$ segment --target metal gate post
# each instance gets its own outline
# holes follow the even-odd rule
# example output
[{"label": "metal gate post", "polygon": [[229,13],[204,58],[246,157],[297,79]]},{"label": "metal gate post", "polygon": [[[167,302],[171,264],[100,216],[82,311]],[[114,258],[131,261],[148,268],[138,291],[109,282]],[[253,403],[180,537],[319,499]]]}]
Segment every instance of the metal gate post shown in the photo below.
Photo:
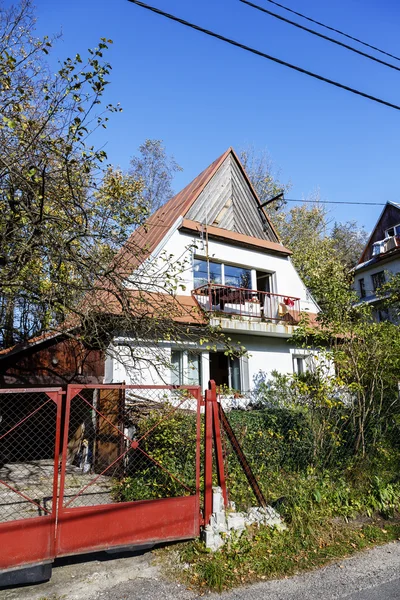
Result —
[{"label": "metal gate post", "polygon": [[228,504],[228,500],[224,466],[224,462],[221,437],[221,432],[218,403],[216,389],[216,385],[214,381],[210,381],[211,391],[211,398],[213,413],[213,422],[214,444],[216,459],[216,463],[218,483],[222,490],[224,505],[226,508]]},{"label": "metal gate post", "polygon": [[212,454],[213,432],[213,423],[212,389],[210,389],[205,391],[205,427],[204,450],[204,520],[205,524],[208,524],[212,513]]}]

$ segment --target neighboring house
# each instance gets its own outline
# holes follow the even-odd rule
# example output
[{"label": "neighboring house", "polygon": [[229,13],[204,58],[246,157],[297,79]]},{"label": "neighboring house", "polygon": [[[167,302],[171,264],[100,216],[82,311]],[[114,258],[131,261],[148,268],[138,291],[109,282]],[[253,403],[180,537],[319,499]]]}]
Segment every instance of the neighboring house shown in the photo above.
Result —
[{"label": "neighboring house", "polygon": [[[282,245],[235,152],[229,149],[151,217],[145,225],[134,232],[128,245],[148,249],[143,263],[154,271],[154,281],[148,278],[149,295],[161,287],[164,269],[162,256],[169,256],[172,264],[178,257],[186,266],[180,277],[181,291],[177,292],[176,300],[182,305],[181,321],[199,329],[198,342],[166,339],[138,342],[136,336],[124,331],[113,340],[105,366],[105,382],[125,382],[129,384],[199,384],[206,388],[209,378],[234,390],[246,391],[252,388],[254,378],[260,371],[269,374],[274,370],[284,373],[302,372],[307,369],[309,353],[294,346],[291,338],[302,313],[308,313],[312,321],[319,310],[292,264],[290,250]],[[222,346],[211,350],[201,343],[201,329],[208,319],[229,337],[246,348],[248,354],[237,359],[227,356]],[[132,263],[132,277],[126,282],[135,294],[143,265]]]},{"label": "neighboring house", "polygon": [[391,274],[400,273],[400,205],[392,202],[387,202],[374,228],[357,265],[354,270],[354,288],[358,295],[361,303],[367,303],[373,305],[373,314],[377,321],[388,320],[395,320],[390,310],[382,306],[382,299],[377,294],[377,290],[387,281]]}]

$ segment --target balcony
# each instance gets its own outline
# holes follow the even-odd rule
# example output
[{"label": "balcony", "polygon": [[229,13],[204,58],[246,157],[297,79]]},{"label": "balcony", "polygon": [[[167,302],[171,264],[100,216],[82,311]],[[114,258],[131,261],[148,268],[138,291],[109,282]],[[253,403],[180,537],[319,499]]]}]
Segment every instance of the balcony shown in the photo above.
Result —
[{"label": "balcony", "polygon": [[297,325],[300,319],[300,302],[299,298],[255,290],[210,283],[199,287],[192,291],[192,295],[200,307],[204,312],[211,313],[222,318],[228,316],[232,319],[237,319],[243,321],[256,321],[264,323],[271,323],[291,325]]}]

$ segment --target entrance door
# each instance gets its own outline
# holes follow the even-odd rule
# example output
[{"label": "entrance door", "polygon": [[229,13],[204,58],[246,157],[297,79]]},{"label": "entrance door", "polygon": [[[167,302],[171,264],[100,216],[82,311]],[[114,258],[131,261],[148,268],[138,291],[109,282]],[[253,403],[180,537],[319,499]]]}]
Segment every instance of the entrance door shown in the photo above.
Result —
[{"label": "entrance door", "polygon": [[213,353],[210,353],[210,379],[215,381],[216,385],[219,387],[223,386],[240,391],[242,390],[240,371],[240,359],[236,357],[231,358],[231,357],[225,355],[224,352],[217,352]]}]

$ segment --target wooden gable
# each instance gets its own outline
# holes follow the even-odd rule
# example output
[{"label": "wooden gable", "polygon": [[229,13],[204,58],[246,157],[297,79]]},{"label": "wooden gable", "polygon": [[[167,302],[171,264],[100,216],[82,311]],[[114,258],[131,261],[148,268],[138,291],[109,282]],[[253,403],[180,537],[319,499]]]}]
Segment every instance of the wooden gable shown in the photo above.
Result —
[{"label": "wooden gable", "polygon": [[185,215],[187,219],[253,237],[273,242],[279,242],[278,238],[264,212],[260,207],[260,203],[236,155],[231,151],[226,157]]}]

